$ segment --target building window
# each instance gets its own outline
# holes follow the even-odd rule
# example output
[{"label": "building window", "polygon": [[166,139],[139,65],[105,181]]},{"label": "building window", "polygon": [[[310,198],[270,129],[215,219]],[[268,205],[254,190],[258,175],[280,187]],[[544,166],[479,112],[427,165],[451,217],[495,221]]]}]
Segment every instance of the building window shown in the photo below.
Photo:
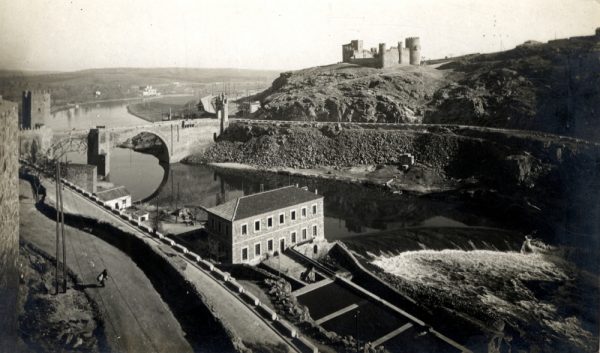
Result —
[{"label": "building window", "polygon": [[260,243],[256,243],[255,246],[255,256],[260,256],[261,254],[261,245]]},{"label": "building window", "polygon": [[273,217],[268,217],[267,222],[267,227],[270,228],[273,226]]},{"label": "building window", "polygon": [[273,239],[269,239],[267,242],[267,249],[269,252],[273,251]]},{"label": "building window", "polygon": [[279,224],[284,224],[285,222],[285,214],[283,213],[282,212],[279,216]]},{"label": "building window", "polygon": [[242,261],[247,261],[248,259],[248,247],[243,247],[241,251],[242,251]]},{"label": "building window", "polygon": [[312,206],[312,213],[313,215],[317,214],[317,205],[315,204],[313,205]]},{"label": "building window", "polygon": [[210,225],[213,230],[215,229],[214,218],[211,218],[210,221]]},{"label": "building window", "polygon": [[301,212],[301,216],[302,218],[306,218],[307,214],[307,209],[306,207],[302,207]]},{"label": "building window", "polygon": [[316,237],[318,232],[317,225],[313,225],[313,237]]},{"label": "building window", "polygon": [[296,211],[294,210],[293,209],[290,213],[290,217],[292,221],[296,220]]},{"label": "building window", "polygon": [[221,222],[217,222],[218,224],[218,231],[220,234],[222,230],[222,226]]},{"label": "building window", "polygon": [[247,235],[248,231],[248,229],[247,224],[242,224],[241,227],[241,234],[243,235]]},{"label": "building window", "polygon": [[307,230],[308,229],[304,228],[302,230],[302,240],[306,240],[307,238]]},{"label": "building window", "polygon": [[259,232],[260,230],[260,220],[256,220],[254,223],[254,230],[255,232]]},{"label": "building window", "polygon": [[297,236],[295,231],[293,232],[291,232],[291,243],[294,244],[295,244],[297,240],[296,237]]},{"label": "building window", "polygon": [[229,225],[226,224],[225,227],[225,233],[226,235],[229,234]]}]

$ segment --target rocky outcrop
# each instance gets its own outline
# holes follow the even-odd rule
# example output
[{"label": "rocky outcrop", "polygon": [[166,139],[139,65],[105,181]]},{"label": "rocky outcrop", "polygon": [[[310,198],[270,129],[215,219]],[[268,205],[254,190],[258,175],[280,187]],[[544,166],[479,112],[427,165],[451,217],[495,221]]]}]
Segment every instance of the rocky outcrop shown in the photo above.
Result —
[{"label": "rocky outcrop", "polygon": [[422,109],[423,103],[431,99],[437,87],[445,82],[440,72],[426,67],[409,67],[383,70],[361,67],[349,64],[338,64],[291,72],[282,73],[273,83],[272,87],[258,96],[261,101],[262,108],[255,116],[260,119],[308,121],[339,121],[412,123],[421,121],[424,113]]},{"label": "rocky outcrop", "polygon": [[457,80],[437,91],[429,105],[424,121],[430,123],[453,123],[523,129],[544,131],[596,140],[600,139],[600,76],[596,73],[600,72],[600,36],[589,36],[553,41],[547,44],[525,45],[503,52],[471,56],[440,67],[441,71],[451,71],[456,74]]}]

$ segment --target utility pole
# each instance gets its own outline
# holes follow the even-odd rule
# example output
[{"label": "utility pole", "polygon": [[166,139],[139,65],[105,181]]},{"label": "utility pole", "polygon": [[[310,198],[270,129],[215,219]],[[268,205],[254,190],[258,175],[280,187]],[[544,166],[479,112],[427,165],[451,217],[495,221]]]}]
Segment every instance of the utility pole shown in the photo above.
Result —
[{"label": "utility pole", "polygon": [[59,184],[60,180],[59,163],[57,160],[56,165],[55,175],[56,181],[56,200],[55,204],[56,216],[56,254],[55,258],[56,262],[55,275],[55,294],[57,295],[59,292],[59,252],[60,234],[59,225],[60,221],[59,206]]},{"label": "utility pole", "polygon": [[[63,186],[61,180],[60,169],[59,172],[59,191],[60,203],[61,225],[61,230],[62,252],[62,266],[63,274],[62,272],[63,278],[63,293],[66,293],[67,284],[66,271],[67,264],[66,263],[66,246],[64,226],[64,219],[63,196]],[[66,155],[65,158],[66,161]],[[66,172],[66,167],[65,170]]]}]

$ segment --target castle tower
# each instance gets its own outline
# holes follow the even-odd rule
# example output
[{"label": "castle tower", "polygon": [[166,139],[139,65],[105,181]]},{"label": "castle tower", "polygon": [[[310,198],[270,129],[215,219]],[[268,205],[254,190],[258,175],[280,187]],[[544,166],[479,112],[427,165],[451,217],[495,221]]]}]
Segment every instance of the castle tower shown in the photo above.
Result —
[{"label": "castle tower", "polygon": [[352,40],[351,43],[352,49],[357,52],[361,52],[363,49],[363,41],[361,40]]},{"label": "castle tower", "polygon": [[406,46],[409,50],[410,54],[410,65],[420,65],[421,57],[421,50],[420,41],[419,37],[410,37],[405,39]]},{"label": "castle tower", "polygon": [[222,93],[216,98],[217,118],[220,122],[220,135],[227,129],[229,124],[228,119],[228,97]]},{"label": "castle tower", "polygon": [[87,164],[96,166],[98,175],[105,177],[109,175],[110,169],[110,149],[111,145],[110,138],[110,133],[103,127],[98,127],[94,129],[90,129],[87,139]]},{"label": "castle tower", "polygon": [[39,127],[44,125],[50,116],[51,102],[50,91],[24,91],[22,95],[22,112],[21,127],[27,129]]},{"label": "castle tower", "polygon": [[386,44],[384,43],[379,43],[379,54],[378,52],[379,66],[380,68],[384,68],[386,66],[385,62]]}]

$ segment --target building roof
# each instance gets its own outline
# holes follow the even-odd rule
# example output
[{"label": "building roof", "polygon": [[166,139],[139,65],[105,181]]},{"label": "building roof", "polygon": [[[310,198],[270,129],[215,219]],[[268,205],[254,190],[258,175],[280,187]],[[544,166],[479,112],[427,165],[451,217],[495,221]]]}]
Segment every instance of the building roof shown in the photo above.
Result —
[{"label": "building roof", "polygon": [[207,211],[225,219],[233,221],[250,217],[289,207],[294,205],[319,199],[324,197],[304,189],[293,186],[288,186],[280,188],[258,193],[237,198],[212,208],[207,209]]},{"label": "building roof", "polygon": [[134,216],[139,217],[144,216],[148,216],[149,214],[149,212],[145,210],[135,209],[131,214]]},{"label": "building roof", "polygon": [[98,191],[96,194],[97,197],[104,201],[111,201],[120,198],[125,197],[130,195],[129,191],[123,186],[119,186],[112,189],[105,190],[101,191]]}]

